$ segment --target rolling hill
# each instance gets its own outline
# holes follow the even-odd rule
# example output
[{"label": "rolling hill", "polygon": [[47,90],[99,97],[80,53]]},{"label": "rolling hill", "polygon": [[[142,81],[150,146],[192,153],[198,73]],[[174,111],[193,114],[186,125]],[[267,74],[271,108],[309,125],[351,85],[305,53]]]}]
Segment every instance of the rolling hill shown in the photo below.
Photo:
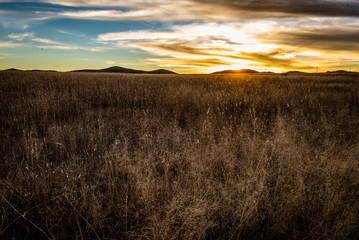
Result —
[{"label": "rolling hill", "polygon": [[134,69],[127,68],[116,66],[112,66],[114,67],[111,67],[103,69],[89,69],[75,70],[71,72],[84,72],[111,73],[127,73],[146,74],[177,74],[175,72],[163,69],[159,69],[151,71],[138,70]]},{"label": "rolling hill", "polygon": [[260,73],[260,72],[250,69],[242,69],[240,70],[227,70],[214,72],[211,74],[230,74],[245,73]]}]

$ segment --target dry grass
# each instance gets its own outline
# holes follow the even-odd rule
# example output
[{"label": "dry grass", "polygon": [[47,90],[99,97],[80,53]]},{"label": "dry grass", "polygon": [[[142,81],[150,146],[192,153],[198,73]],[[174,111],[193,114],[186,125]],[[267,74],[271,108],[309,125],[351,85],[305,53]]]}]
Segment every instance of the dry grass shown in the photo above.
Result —
[{"label": "dry grass", "polygon": [[359,239],[359,76],[338,76],[310,75],[286,76],[281,75],[191,76],[182,75],[174,76],[65,73],[38,73],[0,72],[1,117],[0,181],[0,239],[318,239]]}]

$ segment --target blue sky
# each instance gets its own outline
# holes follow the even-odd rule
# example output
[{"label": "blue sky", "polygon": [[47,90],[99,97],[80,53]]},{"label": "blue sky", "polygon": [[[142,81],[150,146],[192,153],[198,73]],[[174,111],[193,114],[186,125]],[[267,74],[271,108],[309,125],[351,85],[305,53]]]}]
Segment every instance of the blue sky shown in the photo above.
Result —
[{"label": "blue sky", "polygon": [[157,0],[131,0],[125,1],[103,0],[76,0],[0,1],[0,69],[14,68],[25,69],[50,69],[62,71],[87,68],[102,68],[116,65],[125,67],[148,70],[164,68],[183,73],[207,73],[219,70],[249,68],[259,70],[265,69],[280,72],[291,70],[314,72],[318,67],[320,71],[340,69],[359,71],[359,5],[356,1],[326,0],[237,0],[187,0],[179,1]]}]

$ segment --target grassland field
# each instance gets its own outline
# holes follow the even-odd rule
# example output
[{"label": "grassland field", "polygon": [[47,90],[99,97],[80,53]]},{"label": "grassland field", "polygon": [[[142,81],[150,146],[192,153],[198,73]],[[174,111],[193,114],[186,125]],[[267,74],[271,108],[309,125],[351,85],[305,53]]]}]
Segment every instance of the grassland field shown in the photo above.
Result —
[{"label": "grassland field", "polygon": [[268,74],[207,75],[156,75],[28,72],[2,71],[0,75],[0,125],[1,129],[0,168],[0,239],[265,239],[359,239],[359,75],[351,74],[336,75],[324,74],[278,75]]}]

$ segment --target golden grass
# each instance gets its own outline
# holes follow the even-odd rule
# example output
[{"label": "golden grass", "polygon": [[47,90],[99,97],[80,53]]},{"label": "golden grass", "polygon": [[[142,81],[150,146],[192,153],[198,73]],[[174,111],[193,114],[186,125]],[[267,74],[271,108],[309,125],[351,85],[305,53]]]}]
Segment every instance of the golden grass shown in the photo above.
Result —
[{"label": "golden grass", "polygon": [[318,239],[359,239],[359,80],[357,76],[300,75],[296,76],[272,75],[136,75],[108,74],[0,72],[1,117],[0,220],[0,239]]}]

